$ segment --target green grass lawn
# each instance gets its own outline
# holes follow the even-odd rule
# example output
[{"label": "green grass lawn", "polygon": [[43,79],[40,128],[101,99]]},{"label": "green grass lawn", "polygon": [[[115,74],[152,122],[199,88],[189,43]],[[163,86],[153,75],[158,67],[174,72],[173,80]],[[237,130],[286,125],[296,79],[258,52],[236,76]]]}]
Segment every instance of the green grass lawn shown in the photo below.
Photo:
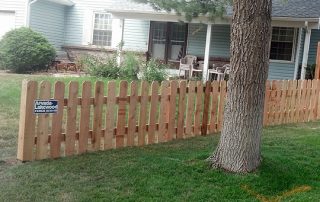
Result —
[{"label": "green grass lawn", "polygon": [[[320,122],[264,128],[262,150],[263,161],[261,166],[257,172],[246,175],[236,175],[209,169],[205,161],[214,149],[218,142],[218,135],[181,140],[168,143],[135,148],[129,148],[93,153],[54,160],[49,160],[26,163],[17,163],[12,160],[15,156],[18,125],[20,90],[20,85],[23,77],[34,78],[41,81],[44,77],[39,76],[35,77],[16,75],[0,75],[0,161],[0,184],[0,201],[320,201]],[[74,80],[83,80],[88,78],[77,78]],[[71,79],[62,79],[68,81]]]}]

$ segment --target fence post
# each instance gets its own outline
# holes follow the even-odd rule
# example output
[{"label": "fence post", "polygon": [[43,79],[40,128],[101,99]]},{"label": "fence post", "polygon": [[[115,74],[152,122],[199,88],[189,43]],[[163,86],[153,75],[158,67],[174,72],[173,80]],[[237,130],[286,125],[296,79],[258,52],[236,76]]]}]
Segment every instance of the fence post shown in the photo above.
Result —
[{"label": "fence post", "polygon": [[23,161],[29,161],[33,160],[34,156],[33,152],[35,132],[35,121],[36,117],[34,113],[33,112],[33,107],[34,103],[33,103],[37,96],[37,82],[35,81],[30,81],[24,80],[22,83],[21,97],[20,110],[19,133],[17,153],[17,159]]},{"label": "fence post", "polygon": [[206,83],[205,89],[204,104],[203,115],[202,122],[201,133],[203,136],[207,135],[207,131],[209,115],[210,101],[211,84],[208,80]]},{"label": "fence post", "polygon": [[320,79],[320,42],[318,42],[317,55],[316,64],[315,75],[314,79]]}]

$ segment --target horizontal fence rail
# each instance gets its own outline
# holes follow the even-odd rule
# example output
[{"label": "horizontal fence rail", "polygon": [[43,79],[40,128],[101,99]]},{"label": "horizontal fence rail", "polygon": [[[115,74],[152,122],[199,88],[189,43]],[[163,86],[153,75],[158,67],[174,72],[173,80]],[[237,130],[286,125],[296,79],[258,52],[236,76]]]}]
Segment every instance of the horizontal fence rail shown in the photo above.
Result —
[{"label": "horizontal fence rail", "polygon": [[[84,153],[90,151],[104,150],[132,146],[139,146],[157,143],[215,133],[221,131],[223,120],[223,115],[228,83],[224,81],[219,82],[215,81],[204,84],[199,81],[165,81],[160,84],[156,81],[150,84],[146,81],[138,82],[134,81],[130,83],[126,81],[117,82],[111,81],[106,85],[100,81],[93,83],[86,81],[81,85],[77,82],[70,82],[67,86],[62,82],[56,82],[53,86],[47,81],[38,82],[34,81],[23,81],[21,97],[19,135],[17,159],[24,161],[28,161],[67,156]],[[306,122],[320,119],[320,103],[319,99],[320,87],[319,80],[307,81],[268,81],[266,85],[266,94],[264,116],[264,125],[274,125],[288,123]],[[34,108],[35,100],[50,100],[48,99],[58,100],[58,112],[51,114],[34,114]]]}]

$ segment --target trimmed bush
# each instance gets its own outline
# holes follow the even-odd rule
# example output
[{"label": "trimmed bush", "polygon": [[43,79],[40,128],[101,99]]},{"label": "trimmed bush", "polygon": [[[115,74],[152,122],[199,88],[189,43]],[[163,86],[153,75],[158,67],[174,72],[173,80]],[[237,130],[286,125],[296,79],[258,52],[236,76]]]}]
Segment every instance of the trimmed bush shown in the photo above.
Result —
[{"label": "trimmed bush", "polygon": [[145,68],[143,68],[142,73],[142,79],[150,82],[154,81],[158,81],[159,83],[167,79],[167,74],[165,70],[166,66],[157,62],[156,60],[152,59],[149,61],[148,61]]},{"label": "trimmed bush", "polygon": [[55,57],[56,53],[54,48],[47,40],[47,39],[40,34],[31,30],[31,29],[23,27],[7,32],[3,38],[0,42],[0,67],[3,69],[8,69],[14,72],[19,73],[24,73],[37,71],[47,69]]},{"label": "trimmed bush", "polygon": [[86,72],[90,74],[92,76],[109,78],[110,79],[118,79],[120,74],[120,69],[117,64],[116,57],[113,55],[105,59],[100,58],[92,56],[88,56],[83,60],[83,64]]},{"label": "trimmed bush", "polygon": [[124,60],[121,65],[120,70],[120,78],[122,79],[133,80],[137,80],[140,67],[142,65],[138,58],[134,53],[130,52],[129,52],[125,54],[124,59]]}]

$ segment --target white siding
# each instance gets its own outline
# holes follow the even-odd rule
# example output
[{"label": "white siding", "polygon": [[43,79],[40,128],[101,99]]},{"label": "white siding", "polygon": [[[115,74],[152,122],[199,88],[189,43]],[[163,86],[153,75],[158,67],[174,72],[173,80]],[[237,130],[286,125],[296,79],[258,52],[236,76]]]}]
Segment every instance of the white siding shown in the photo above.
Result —
[{"label": "white siding", "polygon": [[4,35],[9,31],[15,28],[15,13],[13,12],[1,11],[0,9],[0,20],[1,24],[0,29],[0,41]]},{"label": "white siding", "polygon": [[65,18],[65,6],[58,4],[50,2],[43,1],[39,1],[31,5],[30,12],[30,28],[35,31],[43,34],[54,47],[59,50],[64,43]]},{"label": "white siding", "polygon": [[125,21],[124,38],[123,36],[124,44],[124,49],[127,50],[131,50],[145,52],[148,50],[149,31],[150,27],[150,21],[146,21],[136,20],[126,19]]},{"label": "white siding", "polygon": [[14,11],[15,13],[15,28],[19,28],[20,27],[25,26],[26,20],[26,10],[27,0],[0,0],[0,10],[3,11]]}]

